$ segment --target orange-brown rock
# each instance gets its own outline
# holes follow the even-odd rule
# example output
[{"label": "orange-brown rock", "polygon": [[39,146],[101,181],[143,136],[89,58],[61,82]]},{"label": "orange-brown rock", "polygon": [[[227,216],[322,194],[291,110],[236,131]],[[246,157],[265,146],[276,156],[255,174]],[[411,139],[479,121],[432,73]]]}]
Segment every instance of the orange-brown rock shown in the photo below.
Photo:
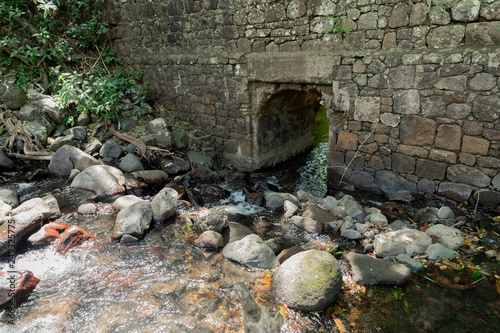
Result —
[{"label": "orange-brown rock", "polygon": [[0,272],[0,310],[7,308],[14,307],[18,305],[28,297],[31,292],[35,289],[40,280],[34,276],[33,272],[26,270],[19,270],[21,271],[7,272]]},{"label": "orange-brown rock", "polygon": [[80,245],[89,239],[95,238],[96,237],[81,228],[77,226],[72,226],[65,230],[65,232],[60,236],[60,241],[55,250],[57,252],[61,254],[65,254],[68,250],[72,248]]},{"label": "orange-brown rock", "polygon": [[37,232],[29,237],[28,240],[33,246],[38,246],[46,244],[51,243],[55,240],[60,238],[62,232],[70,226],[66,223],[56,222],[52,222],[46,225],[45,225]]}]

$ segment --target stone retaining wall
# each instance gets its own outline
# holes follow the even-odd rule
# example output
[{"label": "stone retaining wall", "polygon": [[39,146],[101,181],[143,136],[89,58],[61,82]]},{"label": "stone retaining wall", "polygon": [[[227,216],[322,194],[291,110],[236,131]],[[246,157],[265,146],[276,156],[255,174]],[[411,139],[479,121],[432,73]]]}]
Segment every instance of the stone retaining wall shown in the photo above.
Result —
[{"label": "stone retaining wall", "polygon": [[[192,0],[108,0],[106,15],[110,22],[114,48],[131,67],[143,70],[145,79],[151,84],[151,97],[213,136],[217,150],[239,169],[250,170],[279,162],[263,154],[275,155],[262,137],[270,128],[260,127],[269,111],[266,102],[287,91],[290,96],[313,96],[315,91],[322,94],[310,106],[322,99],[330,109],[331,135],[329,154],[329,185],[334,190],[340,181],[382,194],[401,189],[424,193],[439,193],[460,201],[468,200],[475,189],[487,189],[479,198],[491,198],[490,203],[499,204],[499,119],[500,99],[499,86],[500,0],[421,1],[377,0]],[[288,143],[282,156],[290,156],[293,143],[280,137],[276,140]],[[287,106],[283,121],[289,122],[293,108]],[[281,131],[291,138],[290,131]]]}]

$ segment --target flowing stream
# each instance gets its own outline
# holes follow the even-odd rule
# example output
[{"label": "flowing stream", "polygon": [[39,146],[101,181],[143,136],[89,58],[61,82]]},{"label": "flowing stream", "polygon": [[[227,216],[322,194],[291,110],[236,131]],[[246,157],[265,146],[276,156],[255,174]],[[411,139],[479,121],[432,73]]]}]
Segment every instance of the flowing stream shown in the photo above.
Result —
[{"label": "flowing stream", "polygon": [[[199,214],[200,210],[183,208],[173,224],[167,225],[155,225],[137,246],[124,247],[112,242],[110,237],[116,214],[110,204],[98,203],[98,214],[86,216],[75,214],[76,206],[91,199],[69,189],[69,184],[64,180],[49,178],[29,183],[23,180],[25,169],[14,173],[2,174],[6,180],[2,186],[16,189],[21,195],[20,201],[50,193],[58,200],[62,215],[57,221],[78,225],[98,237],[63,255],[56,253],[52,244],[38,248],[23,247],[16,259],[16,269],[30,269],[41,281],[25,303],[16,309],[16,326],[9,325],[5,311],[0,314],[0,332],[206,332],[202,330],[195,330],[197,326],[209,327],[216,332],[243,332],[241,306],[231,287],[236,282],[245,281],[258,304],[267,304],[272,310],[281,312],[285,319],[282,332],[467,332],[495,332],[500,325],[498,299],[488,299],[488,287],[465,290],[447,288],[415,274],[403,287],[383,286],[360,287],[352,282],[349,266],[340,252],[335,255],[341,264],[344,282],[343,293],[335,305],[323,313],[302,313],[294,311],[279,303],[271,296],[268,272],[246,269],[224,259],[221,252],[210,252],[192,246],[196,236],[190,229],[184,214]],[[231,190],[231,196],[219,203],[227,206],[227,210],[246,215],[240,222],[250,227],[265,240],[278,236],[287,247],[298,245],[313,248],[363,252],[358,243],[342,240],[332,229],[318,236],[311,236],[285,223],[283,216],[244,202],[242,188],[225,184],[226,188]],[[325,195],[326,141],[317,140],[312,151],[270,171],[261,173],[254,177],[279,184],[284,189],[303,189],[318,195]],[[0,261],[0,270],[7,271],[7,261]]]}]

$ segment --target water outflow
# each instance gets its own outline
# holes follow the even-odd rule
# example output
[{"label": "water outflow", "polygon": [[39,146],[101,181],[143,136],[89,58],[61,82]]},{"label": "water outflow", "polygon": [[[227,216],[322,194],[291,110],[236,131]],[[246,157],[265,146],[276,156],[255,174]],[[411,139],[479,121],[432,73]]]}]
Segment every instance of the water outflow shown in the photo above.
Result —
[{"label": "water outflow", "polygon": [[300,190],[304,190],[316,196],[325,196],[327,192],[327,174],[326,170],[327,164],[327,151],[329,135],[329,127],[328,120],[326,116],[326,108],[322,105],[321,108],[317,113],[315,118],[314,139],[314,143],[311,150],[292,159],[273,169],[273,174],[280,180],[279,183],[286,189],[293,192]]}]

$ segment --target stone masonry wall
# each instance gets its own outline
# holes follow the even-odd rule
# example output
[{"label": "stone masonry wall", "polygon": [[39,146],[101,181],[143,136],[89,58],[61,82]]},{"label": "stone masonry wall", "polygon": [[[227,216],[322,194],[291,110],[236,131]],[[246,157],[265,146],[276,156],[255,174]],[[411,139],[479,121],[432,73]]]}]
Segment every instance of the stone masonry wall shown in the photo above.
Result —
[{"label": "stone masonry wall", "polygon": [[499,204],[499,113],[500,105],[499,82],[500,0],[402,0],[107,0],[106,15],[111,25],[113,47],[131,68],[140,69],[151,86],[151,96],[184,119],[213,134],[218,151],[240,169],[249,169],[259,157],[257,152],[260,114],[259,101],[283,90],[283,85],[303,85],[297,91],[314,90],[314,84],[332,87],[323,97],[330,108],[331,138],[329,153],[329,185],[334,190],[340,181],[382,194],[401,189],[424,193],[436,192],[464,202],[479,189],[484,190],[480,198]]}]

